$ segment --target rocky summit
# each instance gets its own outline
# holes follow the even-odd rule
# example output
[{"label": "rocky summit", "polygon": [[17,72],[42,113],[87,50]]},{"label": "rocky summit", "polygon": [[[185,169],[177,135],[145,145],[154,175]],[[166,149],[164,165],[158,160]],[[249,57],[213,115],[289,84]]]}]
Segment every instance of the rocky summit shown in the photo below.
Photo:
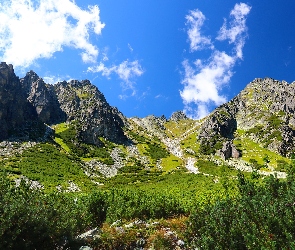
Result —
[{"label": "rocky summit", "polygon": [[5,63],[1,63],[0,68],[0,127],[1,131],[0,140],[6,139],[11,136],[15,136],[16,132],[25,131],[25,128],[34,130],[35,126],[31,123],[45,124],[50,125],[65,122],[75,124],[77,136],[81,141],[97,145],[101,145],[99,138],[101,137],[114,142],[123,142],[127,139],[124,135],[123,130],[125,118],[116,108],[110,106],[105,99],[102,93],[93,85],[88,80],[82,81],[73,80],[69,82],[61,82],[54,85],[47,84],[33,71],[28,72],[24,78],[19,79],[15,74],[12,66]]},{"label": "rocky summit", "polygon": [[294,136],[295,120],[295,116],[294,112],[295,108],[295,83],[282,82],[269,78],[260,79],[259,78],[248,84],[245,89],[229,102],[224,104],[219,107],[208,116],[201,127],[198,138],[201,142],[202,146],[205,151],[210,148],[221,149],[222,145],[220,142],[232,141],[239,136],[247,136],[264,147],[274,152],[284,155],[289,155],[293,153],[295,145]]}]

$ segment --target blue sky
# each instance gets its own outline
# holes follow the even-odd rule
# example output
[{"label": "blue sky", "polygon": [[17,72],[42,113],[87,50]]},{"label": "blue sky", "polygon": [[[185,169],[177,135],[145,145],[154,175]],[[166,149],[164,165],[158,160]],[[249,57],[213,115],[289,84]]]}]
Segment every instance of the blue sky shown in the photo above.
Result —
[{"label": "blue sky", "polygon": [[215,0],[151,0],[147,1],[136,0],[2,0],[0,4],[0,60],[13,64],[17,75],[23,77],[28,70],[33,70],[48,83],[72,79],[89,79],[103,93],[110,104],[117,107],[128,117],[136,116],[143,117],[152,114],[157,116],[164,115],[168,118],[174,111],[183,110],[191,117],[200,118],[212,111],[215,107],[233,98],[250,82],[256,78],[272,77],[278,80],[285,80],[290,83],[295,81],[295,2],[291,0],[255,0],[242,2],[229,0],[225,1]]}]

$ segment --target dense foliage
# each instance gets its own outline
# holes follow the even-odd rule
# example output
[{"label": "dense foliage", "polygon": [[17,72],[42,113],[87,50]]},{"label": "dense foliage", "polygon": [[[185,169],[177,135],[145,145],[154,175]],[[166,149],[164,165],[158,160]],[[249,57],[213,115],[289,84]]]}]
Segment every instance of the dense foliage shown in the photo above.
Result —
[{"label": "dense foliage", "polygon": [[260,182],[256,173],[253,173],[250,180],[245,178],[244,175],[240,174],[238,180],[239,195],[233,199],[228,197],[213,204],[207,204],[204,208],[199,207],[191,214],[188,231],[188,237],[193,246],[196,246],[202,249],[293,249],[295,244],[295,232],[294,228],[295,216],[295,205],[294,201],[295,193],[295,188],[294,175],[290,174],[287,181],[281,181],[273,176],[267,177],[263,183]]},{"label": "dense foliage", "polygon": [[6,177],[1,174],[0,183],[0,249],[52,249],[58,246],[66,245],[72,248],[76,243],[74,240],[74,236],[93,223],[92,221],[98,221],[88,212],[89,208],[81,201],[76,201],[70,196],[58,194],[54,194],[46,195],[39,191],[30,190],[23,182],[19,188],[13,187]]},{"label": "dense foliage", "polygon": [[[292,249],[295,243],[295,232],[294,228],[295,214],[295,183],[294,166],[289,167],[289,174],[287,180],[280,180],[272,176],[262,179],[257,172],[253,172],[251,176],[245,177],[242,173],[238,173],[238,179],[231,178],[235,171],[222,167],[212,166],[211,173],[216,174],[220,172],[223,177],[215,184],[210,176],[187,174],[181,171],[167,174],[156,182],[147,182],[130,185],[112,183],[113,187],[109,186],[86,194],[50,193],[30,189],[24,182],[19,187],[15,187],[14,182],[10,182],[6,174],[1,173],[0,184],[0,249],[49,249],[60,248],[77,249],[82,245],[86,244],[96,249],[133,249],[139,244],[143,247],[152,246],[156,249],[175,249],[175,237],[167,236],[164,225],[171,223],[172,217],[175,228],[179,235],[183,234],[186,249],[196,248],[201,249]],[[150,228],[122,229],[110,226],[113,222],[123,221],[127,222],[139,219],[146,221],[164,219],[167,223],[162,221],[161,225]],[[94,227],[101,227],[101,236],[98,240],[85,242],[78,240],[76,236]],[[209,163],[200,161],[199,167],[209,167]],[[189,218],[185,227],[183,218]],[[210,179],[213,186],[208,185]]]},{"label": "dense foliage", "polygon": [[[60,130],[62,130],[55,133],[55,138],[58,140],[56,141],[61,140],[62,144],[66,145],[66,147],[70,153],[76,156],[81,157],[93,158],[94,157],[99,158],[102,162],[106,164],[111,165],[114,163],[111,157],[110,158],[110,154],[109,150],[112,149],[112,144],[107,141],[101,142],[101,146],[100,147],[82,142],[77,134],[77,130],[76,126],[78,126],[78,125],[74,123],[69,125],[64,124],[60,124]],[[102,146],[104,143],[108,143],[107,147]]]},{"label": "dense foliage", "polygon": [[78,185],[83,190],[95,186],[84,173],[78,158],[60,150],[59,148],[52,144],[46,143],[41,143],[28,149],[23,152],[21,157],[12,157],[0,162],[0,167],[5,169],[8,173],[12,174],[23,175],[29,178],[29,179],[37,181],[43,184],[48,191],[56,191],[56,186],[60,185],[65,189],[68,185],[68,180],[72,181]]}]

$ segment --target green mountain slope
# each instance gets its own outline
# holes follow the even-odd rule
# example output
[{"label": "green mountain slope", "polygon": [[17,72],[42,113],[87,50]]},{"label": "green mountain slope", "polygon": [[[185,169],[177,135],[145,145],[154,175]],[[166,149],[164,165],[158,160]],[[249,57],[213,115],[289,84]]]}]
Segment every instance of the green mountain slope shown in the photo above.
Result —
[{"label": "green mountain slope", "polygon": [[[109,105],[101,92],[87,80],[79,81],[61,82],[53,86],[47,85],[35,72],[29,71],[25,78],[20,79],[15,76],[12,66],[2,63],[0,69],[2,78],[0,92],[3,102],[0,120],[5,133],[1,142],[0,155],[1,169],[7,171],[11,179],[25,178],[38,183],[48,190],[70,190],[86,192],[93,189],[99,189],[116,184],[134,184],[155,182],[171,173],[183,173],[209,176],[215,184],[222,177],[218,169],[225,165],[234,176],[237,169],[249,172],[256,170],[265,175],[276,173],[279,177],[285,177],[284,165],[289,163],[294,151],[294,89],[292,84],[282,83],[269,78],[254,80],[234,99],[218,108],[207,117],[201,120],[191,120],[181,112],[175,112],[170,118],[150,116],[143,118],[127,118],[115,108]],[[14,117],[3,110],[17,110],[21,115],[29,109],[32,117],[28,121],[24,115],[17,123]],[[9,86],[11,90],[10,102],[1,94]],[[6,130],[9,123],[19,125],[17,129]],[[14,86],[23,92],[16,96]],[[13,98],[18,100],[11,102]],[[71,189],[71,185],[76,187]]]},{"label": "green mountain slope", "polygon": [[[220,106],[209,115],[201,120],[190,120],[182,111],[174,112],[170,118],[150,116],[143,118],[127,118],[115,108],[109,105],[100,91],[87,80],[64,82],[48,86],[35,72],[29,72],[25,78],[20,79],[14,75],[13,66],[0,63],[0,128],[3,132],[0,137],[0,230],[0,249],[36,249],[41,246],[45,249],[77,249],[83,245],[91,245],[95,249],[190,249],[204,245],[209,249],[216,247],[249,249],[253,246],[267,249],[273,245],[276,250],[281,243],[287,249],[294,236],[291,229],[294,219],[294,163],[295,91],[293,85],[267,78],[254,80],[239,95],[229,102]],[[280,214],[280,221],[276,221],[275,213]],[[216,237],[221,241],[217,244],[213,241]],[[90,229],[90,235],[82,233]],[[243,225],[251,225],[250,230]],[[252,231],[252,225],[258,228]]]}]

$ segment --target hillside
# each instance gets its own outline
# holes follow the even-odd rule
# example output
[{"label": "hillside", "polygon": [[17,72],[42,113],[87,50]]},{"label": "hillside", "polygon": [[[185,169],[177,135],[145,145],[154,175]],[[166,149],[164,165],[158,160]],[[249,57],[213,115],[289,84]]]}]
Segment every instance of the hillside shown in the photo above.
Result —
[{"label": "hillside", "polygon": [[[82,186],[89,186],[92,190],[94,182],[99,187],[107,182],[112,182],[112,178],[121,183],[133,183],[149,180],[150,176],[161,176],[174,171],[210,175],[216,182],[219,177],[215,168],[211,169],[202,165],[225,165],[233,169],[251,171],[255,168],[261,168],[260,172],[265,175],[277,172],[278,176],[284,177],[285,173],[280,171],[284,162],[288,162],[294,150],[294,117],[293,86],[267,78],[254,80],[234,99],[218,108],[211,114],[202,120],[190,120],[181,112],[175,112],[170,118],[150,116],[143,118],[127,118],[115,108],[110,106],[101,92],[87,80],[83,81],[60,82],[53,86],[46,84],[35,72],[29,71],[22,80],[15,76],[12,67],[1,63],[1,116],[2,138],[7,140],[2,141],[1,157],[2,167],[8,171],[14,179],[23,176],[33,181],[40,180],[42,186],[67,186],[69,182],[77,184],[77,190],[88,190]],[[64,173],[63,162],[67,168],[73,168],[72,172]],[[51,173],[48,177],[47,172]]]},{"label": "hillside", "polygon": [[[83,199],[96,192],[104,192],[107,213],[104,219],[110,223],[122,219],[129,221],[136,218],[147,219],[170,218],[174,216],[188,216],[197,203],[202,206],[224,197],[237,197],[237,183],[241,170],[248,179],[255,174],[261,175],[261,181],[266,176],[273,175],[285,179],[292,163],[295,146],[294,136],[295,120],[294,114],[295,104],[294,100],[295,92],[294,85],[268,78],[255,80],[247,85],[245,89],[232,100],[220,106],[209,115],[201,120],[191,120],[181,111],[173,113],[170,118],[150,116],[143,118],[133,117],[128,119],[117,108],[110,106],[101,92],[87,80],[80,81],[76,80],[60,82],[54,85],[47,84],[33,71],[28,72],[24,78],[18,78],[14,73],[12,65],[0,64],[0,169],[13,185],[19,185],[22,179],[32,190],[37,190],[45,194],[62,194],[77,195],[75,199]],[[138,205],[132,206],[130,200]]]}]

